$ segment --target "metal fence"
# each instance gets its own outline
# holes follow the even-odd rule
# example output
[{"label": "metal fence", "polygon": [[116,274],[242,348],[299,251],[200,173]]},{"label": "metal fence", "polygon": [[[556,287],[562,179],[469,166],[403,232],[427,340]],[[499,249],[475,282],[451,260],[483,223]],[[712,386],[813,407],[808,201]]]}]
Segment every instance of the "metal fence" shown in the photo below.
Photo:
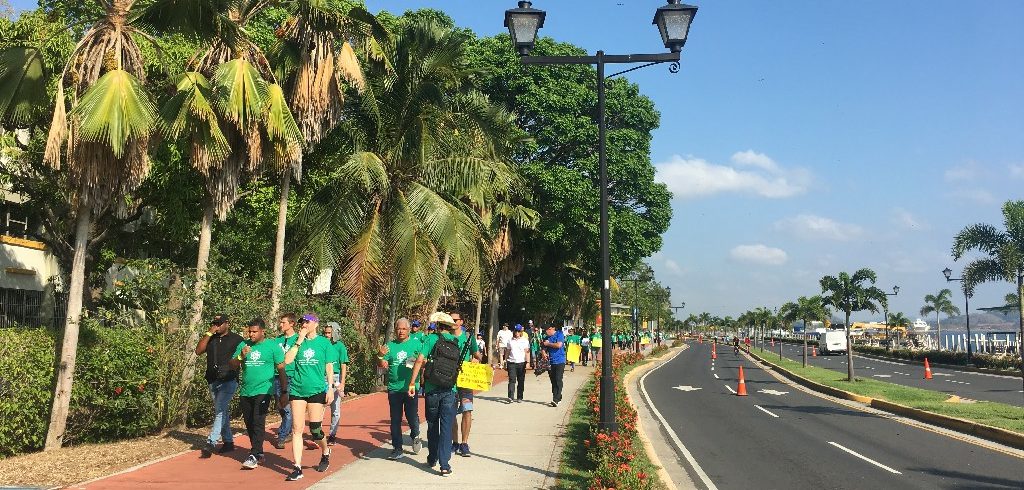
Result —
[{"label": "metal fence", "polygon": [[57,292],[53,294],[53,309],[51,314],[47,315],[45,309],[48,305],[44,302],[45,295],[43,291],[8,288],[0,288],[0,328],[11,327],[15,325],[34,326],[42,326],[47,319],[54,328],[61,328],[65,322],[68,294]]}]

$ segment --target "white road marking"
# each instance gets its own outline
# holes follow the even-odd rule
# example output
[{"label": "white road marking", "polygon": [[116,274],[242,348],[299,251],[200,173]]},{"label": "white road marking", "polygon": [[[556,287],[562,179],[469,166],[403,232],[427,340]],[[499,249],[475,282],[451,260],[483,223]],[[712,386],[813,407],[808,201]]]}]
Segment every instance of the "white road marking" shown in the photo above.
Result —
[{"label": "white road marking", "polygon": [[968,385],[971,383],[969,382],[961,382],[963,381],[948,380],[948,379],[944,381],[947,381],[952,383]]},{"label": "white road marking", "polygon": [[834,446],[846,452],[863,460],[873,464],[892,473],[901,475],[902,473],[896,470],[871,459],[863,455],[841,445],[835,442],[828,441],[829,444]]},{"label": "white road marking", "polygon": [[679,386],[673,387],[673,389],[686,392],[701,390],[703,388],[697,387],[695,387],[687,385],[681,385]]},{"label": "white road marking", "polygon": [[897,374],[906,376],[910,376],[910,374],[906,373],[898,372],[894,372],[894,374]]},{"label": "white road marking", "polygon": [[714,374],[714,376],[716,379],[720,379],[718,374]]},{"label": "white road marking", "polygon": [[778,396],[788,394],[788,392],[780,391],[772,389],[760,389],[762,390],[758,390],[758,392]]},{"label": "white road marking", "polygon": [[933,372],[933,376],[940,376],[949,377],[954,376],[951,374],[943,373]]},{"label": "white road marking", "polygon": [[885,378],[889,378],[892,376],[890,375],[883,375],[879,374],[877,375],[873,375],[873,377]]},{"label": "white road marking", "polygon": [[757,408],[767,414],[775,418],[779,418],[779,416],[758,405],[753,405]]},{"label": "white road marking", "polygon": [[652,369],[641,377],[639,383],[642,394],[645,399],[648,406],[655,415],[663,427],[668,433],[672,441],[681,452],[696,474],[709,490],[717,490],[717,488],[707,475],[702,469],[671,427],[651,401],[644,384],[647,376],[659,369],[663,366],[667,365],[671,359]]},{"label": "white road marking", "polygon": [[734,394],[736,394],[736,391],[729,386],[730,385],[725,385],[725,386],[728,390]]}]

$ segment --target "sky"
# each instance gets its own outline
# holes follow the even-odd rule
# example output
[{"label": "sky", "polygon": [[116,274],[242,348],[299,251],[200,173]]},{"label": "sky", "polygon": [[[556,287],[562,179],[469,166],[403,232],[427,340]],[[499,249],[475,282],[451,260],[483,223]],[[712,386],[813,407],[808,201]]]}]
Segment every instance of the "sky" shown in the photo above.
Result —
[{"label": "sky", "polygon": [[[1003,228],[1000,206],[1009,199],[1024,199],[1024,29],[1019,28],[1024,2],[1013,0],[970,2],[941,0],[785,1],[730,0],[700,3],[677,75],[659,65],[627,74],[661,111],[661,126],[653,135],[651,158],[660,180],[674,193],[674,216],[661,251],[648,260],[661,283],[672,287],[673,304],[687,303],[682,314],[706,312],[734,316],[758,306],[775,307],[799,297],[820,294],[819,278],[868,267],[877,272],[879,288],[900,287],[900,295],[890,298],[890,309],[915,319],[925,296],[950,286],[955,304],[964,302],[957,283],[947,284],[940,270],[949,266],[957,276],[969,258],[954,263],[950,253],[954,235],[969,224],[985,222]],[[659,53],[665,50],[651,21],[661,0],[535,0],[533,6],[548,12],[542,35],[613,54]],[[366,0],[371,11],[438,8],[481,36],[503,32],[503,10],[515,7],[514,0]],[[1010,283],[990,283],[977,289],[971,307],[1003,305],[1002,296],[1014,289]],[[31,7],[36,2],[13,0],[15,7]],[[882,318],[865,312],[855,319]]]}]

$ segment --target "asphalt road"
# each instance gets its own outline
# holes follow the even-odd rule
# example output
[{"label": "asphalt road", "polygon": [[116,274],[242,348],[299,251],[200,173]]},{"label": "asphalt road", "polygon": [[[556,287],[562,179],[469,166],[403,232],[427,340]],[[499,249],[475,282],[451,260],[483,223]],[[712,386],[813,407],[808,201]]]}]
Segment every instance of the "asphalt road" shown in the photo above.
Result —
[{"label": "asphalt road", "polygon": [[[653,404],[700,469],[684,464],[697,486],[724,489],[861,489],[1024,488],[1024,459],[1012,453],[991,449],[807,394],[778,381],[730,349],[720,349],[717,361],[712,365],[709,343],[690,343],[690,348],[640,379]],[[740,364],[744,366],[749,397],[734,396]],[[712,485],[704,484],[704,475]]]},{"label": "asphalt road", "polygon": [[[1021,378],[936,368],[932,367],[933,380],[924,380],[924,366],[861,357],[855,354],[854,359],[855,373],[857,377],[875,379],[913,387],[937,391],[970,399],[1000,402],[1017,406],[1024,406],[1024,392]],[[846,354],[814,357],[808,351],[808,364],[833,370],[846,374]],[[782,343],[783,357],[799,361],[802,357],[802,345]],[[768,343],[766,348],[778,354],[779,342],[774,348]]]}]

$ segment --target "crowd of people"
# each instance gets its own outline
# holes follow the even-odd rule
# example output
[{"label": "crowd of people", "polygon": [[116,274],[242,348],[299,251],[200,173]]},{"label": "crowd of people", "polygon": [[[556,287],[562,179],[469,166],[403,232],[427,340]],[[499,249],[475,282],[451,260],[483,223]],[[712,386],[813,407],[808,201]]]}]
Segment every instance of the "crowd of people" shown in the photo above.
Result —
[{"label": "crowd of people", "polygon": [[[392,450],[387,459],[397,460],[404,456],[403,417],[410,434],[412,454],[419,454],[422,446],[418,399],[423,398],[426,412],[427,466],[443,476],[451,474],[451,455],[469,456],[475,391],[458,387],[456,381],[464,362],[479,363],[491,358],[493,368],[507,370],[509,380],[506,403],[518,403],[524,400],[525,378],[528,367],[538,376],[546,372],[551,384],[551,407],[557,407],[562,399],[563,378],[566,366],[573,371],[577,362],[586,367],[591,360],[600,363],[601,340],[598,332],[564,332],[561,325],[549,325],[542,329],[529,320],[526,325],[503,325],[489,354],[482,332],[474,337],[458,312],[435,312],[424,327],[420,321],[401,318],[394,323],[393,339],[378,348],[377,367],[384,375],[389,409]],[[310,443],[320,448],[320,460],[314,469],[324,473],[330,465],[331,446],[335,445],[349,362],[348,349],[332,325],[322,325],[316,314],[285,314],[279,318],[277,337],[269,338],[264,320],[254,319],[244,326],[245,337],[231,331],[228,315],[216,314],[195,349],[197,355],[206,354],[206,376],[215,413],[210,433],[202,450],[202,457],[236,450],[230,425],[229,405],[236,391],[251,449],[241,468],[254,470],[266,459],[263,452],[267,415],[273,406],[282,417],[273,446],[281,450],[291,441],[293,469],[286,477],[287,482],[303,478],[304,431],[309,427]],[[625,349],[641,339],[626,333],[616,333],[613,347]]]}]

